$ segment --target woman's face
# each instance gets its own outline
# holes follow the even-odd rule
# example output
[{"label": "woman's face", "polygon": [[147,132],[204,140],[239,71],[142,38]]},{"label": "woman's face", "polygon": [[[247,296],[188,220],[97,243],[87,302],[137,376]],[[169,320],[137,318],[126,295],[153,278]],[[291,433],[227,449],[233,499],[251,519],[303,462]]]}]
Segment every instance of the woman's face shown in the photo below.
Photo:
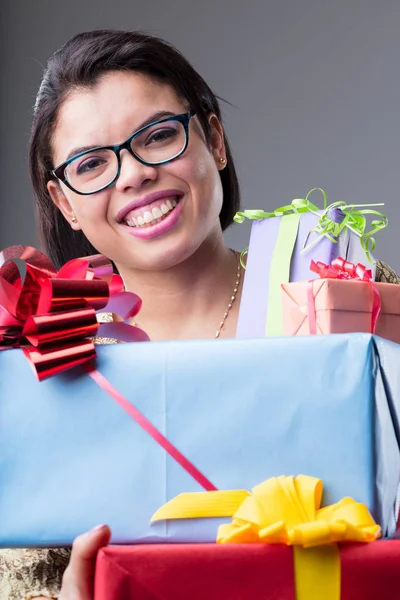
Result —
[{"label": "woman's face", "polygon": [[[166,269],[182,262],[194,253],[206,240],[219,239],[220,232],[219,215],[222,205],[222,188],[218,170],[224,168],[219,159],[225,155],[222,129],[216,117],[211,117],[212,132],[211,147],[207,145],[203,131],[196,117],[189,121],[189,144],[184,154],[169,164],[148,167],[140,163],[126,150],[121,151],[121,172],[116,182],[106,189],[88,196],[79,195],[53,179],[48,185],[49,193],[72,227],[81,230],[96,249],[114,261],[120,267],[130,267],[148,270]],[[121,143],[159,112],[178,114],[186,113],[190,109],[171,87],[138,73],[111,72],[102,77],[94,88],[77,90],[69,94],[60,109],[52,140],[53,166],[63,163],[75,148],[115,145]],[[147,212],[153,217],[162,214],[155,223],[143,224]]]}]

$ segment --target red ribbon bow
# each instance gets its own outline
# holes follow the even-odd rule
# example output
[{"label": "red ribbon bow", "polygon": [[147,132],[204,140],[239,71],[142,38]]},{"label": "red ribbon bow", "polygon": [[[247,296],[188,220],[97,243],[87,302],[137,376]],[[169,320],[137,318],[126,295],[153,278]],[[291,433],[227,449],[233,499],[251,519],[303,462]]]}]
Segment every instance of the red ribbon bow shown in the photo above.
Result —
[{"label": "red ribbon bow", "polygon": [[347,279],[356,279],[364,281],[373,281],[372,272],[369,268],[368,271],[365,266],[360,263],[356,265],[340,257],[338,257],[331,262],[331,265],[327,265],[321,262],[314,262],[312,259],[310,266],[310,270],[318,274],[322,278]]},{"label": "red ribbon bow", "polygon": [[[58,271],[45,255],[33,248],[25,246],[12,246],[0,253],[0,350],[21,347],[39,381],[95,358],[96,353],[92,338],[100,332],[108,337],[115,337],[129,341],[143,341],[149,338],[144,332],[125,323],[110,323],[99,326],[95,311],[106,310],[123,314],[124,321],[136,315],[141,305],[141,299],[133,293],[123,292],[122,277],[113,273],[111,264],[104,256],[99,255],[71,260]],[[26,265],[26,275],[23,283],[15,259],[22,259]]]},{"label": "red ribbon bow", "polygon": [[[371,324],[371,333],[374,333],[377,321],[381,308],[381,301],[379,292],[374,282],[371,269],[367,270],[365,266],[359,263],[356,265],[348,261],[341,257],[332,260],[330,265],[320,262],[311,261],[310,270],[318,274],[322,278],[348,280],[357,280],[364,281],[370,285],[373,293],[373,302]],[[313,282],[310,280],[308,290],[308,304],[309,326],[310,334],[317,334],[315,306],[313,291]]]},{"label": "red ribbon bow", "polygon": [[[126,321],[137,314],[141,306],[141,299],[133,293],[123,291],[123,282],[121,276],[113,274],[112,265],[104,256],[98,255],[72,260],[64,265],[58,272],[46,256],[32,247],[22,246],[12,246],[0,253],[0,351],[18,347],[23,350],[39,381],[79,365],[95,382],[103,390],[180,465],[206,490],[216,490],[215,486],[132,404],[118,392],[90,361],[96,356],[95,346],[90,338],[98,334],[124,341],[148,341],[148,336],[139,328],[130,326]],[[98,309],[118,314],[124,321],[98,325],[96,315]],[[23,284],[15,259],[22,259],[26,265],[26,275]]]}]

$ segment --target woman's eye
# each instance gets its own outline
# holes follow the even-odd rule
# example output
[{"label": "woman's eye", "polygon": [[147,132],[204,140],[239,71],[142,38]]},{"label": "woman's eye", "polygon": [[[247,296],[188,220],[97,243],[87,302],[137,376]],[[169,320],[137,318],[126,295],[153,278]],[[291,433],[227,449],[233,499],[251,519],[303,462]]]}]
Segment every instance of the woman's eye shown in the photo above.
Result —
[{"label": "woman's eye", "polygon": [[97,169],[102,166],[108,162],[104,159],[99,157],[92,157],[88,158],[78,165],[77,170],[77,174],[83,174],[94,170]]},{"label": "woman's eye", "polygon": [[176,137],[177,133],[176,129],[170,128],[166,128],[155,131],[148,138],[146,142],[146,146],[152,143],[160,143]]}]

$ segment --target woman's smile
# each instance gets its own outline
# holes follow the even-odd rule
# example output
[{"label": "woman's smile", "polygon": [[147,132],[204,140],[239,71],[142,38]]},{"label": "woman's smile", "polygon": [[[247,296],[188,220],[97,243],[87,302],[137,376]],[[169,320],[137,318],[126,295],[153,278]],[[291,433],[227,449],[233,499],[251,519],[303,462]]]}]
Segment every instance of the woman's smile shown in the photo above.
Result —
[{"label": "woman's smile", "polygon": [[143,207],[130,211],[121,223],[126,228],[128,228],[128,233],[136,237],[143,239],[149,239],[160,236],[167,233],[172,230],[179,221],[184,203],[184,196],[176,196],[165,197],[163,200],[157,200]]}]

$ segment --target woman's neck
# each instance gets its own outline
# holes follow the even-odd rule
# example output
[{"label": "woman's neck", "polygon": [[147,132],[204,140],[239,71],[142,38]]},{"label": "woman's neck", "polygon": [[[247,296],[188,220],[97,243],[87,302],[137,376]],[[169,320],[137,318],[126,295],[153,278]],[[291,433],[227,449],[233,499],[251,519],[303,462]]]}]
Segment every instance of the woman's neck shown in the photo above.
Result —
[{"label": "woman's neck", "polygon": [[135,322],[154,340],[214,338],[233,295],[236,296],[225,323],[221,337],[234,337],[235,333],[241,288],[234,294],[235,285],[237,280],[238,263],[237,256],[225,245],[222,235],[217,241],[204,243],[189,259],[167,270],[152,272],[147,271],[122,269],[121,274],[124,279],[126,289],[139,295],[144,302]]}]

